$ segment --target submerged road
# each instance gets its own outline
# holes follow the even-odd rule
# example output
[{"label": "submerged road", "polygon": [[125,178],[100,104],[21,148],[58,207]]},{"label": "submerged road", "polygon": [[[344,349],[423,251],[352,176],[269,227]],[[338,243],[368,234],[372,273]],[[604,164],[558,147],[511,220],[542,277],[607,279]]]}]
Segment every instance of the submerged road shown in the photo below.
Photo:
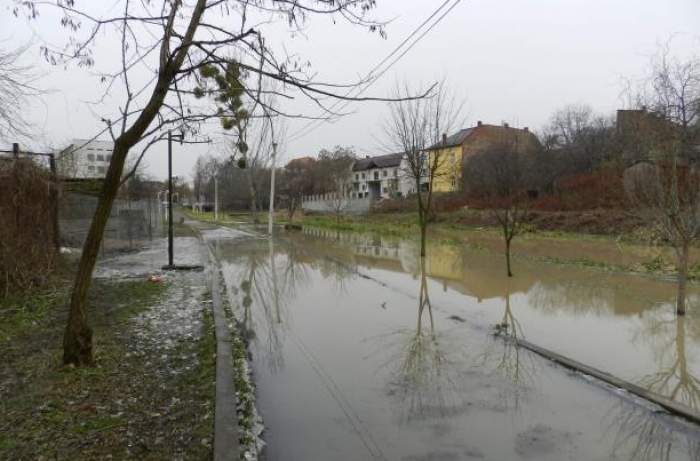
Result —
[{"label": "submerged road", "polygon": [[[420,261],[378,245],[350,244],[353,259],[344,257],[348,244],[315,236],[281,236],[273,240],[250,233],[212,232],[205,235],[221,267],[229,299],[249,344],[258,391],[257,403],[265,424],[266,458],[270,460],[520,460],[697,459],[700,449],[697,427],[659,411],[655,406],[582,375],[572,373],[492,334],[493,317],[510,319],[509,328],[519,328],[509,302],[492,307],[499,312],[485,312],[477,299],[448,289],[445,283],[422,274]],[[416,269],[408,272],[396,270],[395,264]]]}]

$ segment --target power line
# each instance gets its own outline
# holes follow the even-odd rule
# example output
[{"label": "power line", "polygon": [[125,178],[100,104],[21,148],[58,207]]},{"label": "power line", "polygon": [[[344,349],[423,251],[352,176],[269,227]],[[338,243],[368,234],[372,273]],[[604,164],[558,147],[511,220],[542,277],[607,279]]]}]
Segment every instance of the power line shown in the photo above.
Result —
[{"label": "power line", "polygon": [[[377,70],[395,54],[434,17],[452,0],[447,0],[441,5],[405,39],[386,57],[365,75],[365,80]],[[289,141],[295,140],[309,133],[322,125],[326,120],[315,120],[309,122],[290,136]],[[374,83],[406,53],[404,52],[385,69],[376,76],[368,81],[364,88],[360,88],[362,84],[348,91],[345,95],[346,96],[359,89],[359,93],[356,96],[360,95]],[[351,101],[341,101],[339,100],[329,107],[328,112],[342,103],[341,110],[348,105]],[[451,9],[461,0],[456,0],[454,5],[449,9]],[[414,44],[424,36],[425,33],[414,42]],[[436,23],[440,21],[441,17]],[[413,46],[412,44],[409,49]]]},{"label": "power line", "polygon": [[[347,96],[354,91],[359,91],[356,96],[360,96],[393,66],[447,15],[447,14],[462,0],[447,0],[441,5],[387,56],[371,70],[366,74],[365,80],[376,71],[402,48],[413,37],[441,11],[450,1],[455,2],[432,24],[397,57],[383,70],[365,84],[363,89],[361,84],[347,92],[344,96]],[[308,134],[322,125],[326,120],[315,120],[309,122],[304,126],[289,136],[288,141],[293,141]],[[341,110],[349,105],[353,101],[341,101],[339,100],[329,107],[328,112],[342,103]]]}]

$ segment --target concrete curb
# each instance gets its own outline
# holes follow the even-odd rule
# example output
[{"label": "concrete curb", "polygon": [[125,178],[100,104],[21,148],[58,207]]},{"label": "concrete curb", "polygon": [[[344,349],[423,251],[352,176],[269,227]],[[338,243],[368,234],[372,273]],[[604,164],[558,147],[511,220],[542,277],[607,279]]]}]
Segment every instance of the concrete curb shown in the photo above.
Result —
[{"label": "concrete curb", "polygon": [[212,312],[214,321],[216,348],[215,377],[216,375],[215,390],[214,442],[213,461],[231,461],[240,459],[240,447],[237,408],[238,402],[234,380],[231,332],[229,328],[221,295],[222,285],[218,263],[210,247],[197,227],[189,226],[197,233],[200,244],[205,248],[208,256],[208,262],[207,269],[211,271],[211,283],[210,290],[212,298]]},{"label": "concrete curb", "polygon": [[220,275],[215,263],[212,272],[212,308],[214,319],[216,342],[216,382],[215,405],[214,434],[214,452],[213,457],[214,461],[238,460],[240,451],[239,440],[239,431],[237,417],[237,401],[234,377],[231,337],[223,307],[220,290],[221,284]]},{"label": "concrete curb", "polygon": [[661,407],[670,413],[681,417],[696,424],[700,424],[700,413],[692,408],[672,400],[634,384],[618,378],[608,373],[564,356],[521,339],[503,336],[505,340],[510,341],[543,357],[565,367],[594,377],[613,386],[626,391],[632,394],[654,403]]}]

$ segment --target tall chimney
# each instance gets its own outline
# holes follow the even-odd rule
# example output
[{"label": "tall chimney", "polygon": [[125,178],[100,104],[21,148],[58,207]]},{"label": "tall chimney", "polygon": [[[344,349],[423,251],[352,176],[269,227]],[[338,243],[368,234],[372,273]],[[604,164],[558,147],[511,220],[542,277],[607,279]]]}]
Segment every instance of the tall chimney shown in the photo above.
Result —
[{"label": "tall chimney", "polygon": [[509,126],[509,124],[505,122],[504,121],[503,126],[506,128],[510,127]]},{"label": "tall chimney", "polygon": [[522,129],[526,132],[529,132],[529,128],[527,126]]},{"label": "tall chimney", "polygon": [[477,122],[477,126],[482,126],[482,121],[480,120],[478,121]]},{"label": "tall chimney", "polygon": [[442,143],[443,145],[447,144],[447,137],[446,133],[443,133],[442,136]]}]

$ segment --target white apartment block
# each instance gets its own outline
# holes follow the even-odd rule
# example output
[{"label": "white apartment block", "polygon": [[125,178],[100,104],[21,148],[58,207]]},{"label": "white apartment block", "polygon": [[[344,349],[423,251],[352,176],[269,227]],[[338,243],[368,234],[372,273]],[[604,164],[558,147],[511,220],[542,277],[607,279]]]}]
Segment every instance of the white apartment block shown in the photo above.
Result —
[{"label": "white apartment block", "polygon": [[110,141],[86,140],[74,139],[69,146],[59,152],[56,157],[57,172],[60,177],[68,179],[99,179],[105,177],[111,159],[114,143]]}]

